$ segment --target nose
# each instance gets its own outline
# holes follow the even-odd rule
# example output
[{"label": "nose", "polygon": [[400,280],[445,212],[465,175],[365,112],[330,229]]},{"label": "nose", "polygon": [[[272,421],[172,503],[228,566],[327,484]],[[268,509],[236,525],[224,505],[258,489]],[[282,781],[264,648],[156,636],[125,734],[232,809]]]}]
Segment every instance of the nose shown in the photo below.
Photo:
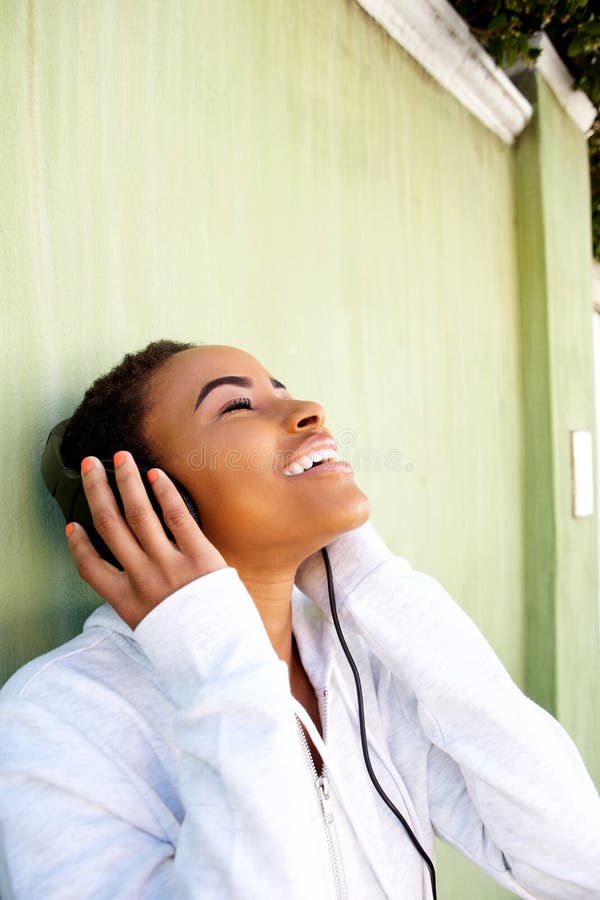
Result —
[{"label": "nose", "polygon": [[303,430],[309,428],[322,430],[325,419],[325,412],[322,406],[316,401],[310,401],[294,400],[290,409],[285,418],[285,426],[287,430],[292,431]]}]

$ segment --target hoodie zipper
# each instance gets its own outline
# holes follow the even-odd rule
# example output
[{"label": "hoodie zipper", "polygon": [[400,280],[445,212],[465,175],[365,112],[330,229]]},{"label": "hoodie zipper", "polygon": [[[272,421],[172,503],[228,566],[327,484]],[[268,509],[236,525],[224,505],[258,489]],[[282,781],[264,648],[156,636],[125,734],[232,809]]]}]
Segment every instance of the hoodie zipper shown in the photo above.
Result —
[{"label": "hoodie zipper", "polygon": [[[313,776],[313,781],[317,790],[322,811],[327,843],[336,889],[336,900],[345,900],[346,893],[335,829],[335,825],[330,801],[329,786],[325,765],[323,762],[323,775],[319,776],[314,763],[300,720],[296,718],[301,739]],[[323,693],[323,737],[325,742],[327,737],[327,693],[326,689]]]}]

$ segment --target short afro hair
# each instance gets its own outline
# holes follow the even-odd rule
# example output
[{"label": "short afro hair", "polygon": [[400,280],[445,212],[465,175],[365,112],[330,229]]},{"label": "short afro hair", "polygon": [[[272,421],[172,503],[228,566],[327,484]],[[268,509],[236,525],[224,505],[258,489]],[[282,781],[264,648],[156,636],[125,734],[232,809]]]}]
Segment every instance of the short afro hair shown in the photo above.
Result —
[{"label": "short afro hair", "polygon": [[61,450],[64,462],[68,467],[78,470],[84,457],[92,455],[104,460],[110,460],[118,450],[129,450],[139,466],[150,466],[158,464],[144,436],[144,418],[150,407],[150,402],[146,387],[151,376],[173,355],[199,345],[162,339],[150,343],[144,348],[134,353],[129,353],[110,371],[96,380],[86,392],[82,401],[73,414],[64,434]]}]

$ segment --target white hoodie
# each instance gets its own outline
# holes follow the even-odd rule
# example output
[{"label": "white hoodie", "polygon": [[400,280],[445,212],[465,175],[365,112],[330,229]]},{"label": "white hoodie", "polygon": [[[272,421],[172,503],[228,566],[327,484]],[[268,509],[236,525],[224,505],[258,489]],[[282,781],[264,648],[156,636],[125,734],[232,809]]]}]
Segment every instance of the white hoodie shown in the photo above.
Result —
[{"label": "white hoodie", "polygon": [[[170,595],[132,631],[106,603],[89,617],[80,636],[20,669],[0,693],[0,894],[3,900],[87,900],[198,898],[205,900],[366,900],[431,898],[428,870],[398,822],[368,779],[361,752],[354,683],[331,622],[323,557],[318,551],[299,567],[293,597],[293,628],[303,664],[317,694],[324,730],[323,742],[304,709],[291,697],[287,667],[275,654],[250,595],[232,566],[205,575]],[[369,522],[335,540],[328,548],[341,623],[361,676],[371,759],[379,781],[432,858],[436,832],[505,887],[523,898],[600,898],[600,798],[571,739],[553,717],[520,693],[475,625],[432,577],[413,571],[407,561],[393,555]],[[318,783],[295,713],[302,720],[324,762],[327,783]]]}]

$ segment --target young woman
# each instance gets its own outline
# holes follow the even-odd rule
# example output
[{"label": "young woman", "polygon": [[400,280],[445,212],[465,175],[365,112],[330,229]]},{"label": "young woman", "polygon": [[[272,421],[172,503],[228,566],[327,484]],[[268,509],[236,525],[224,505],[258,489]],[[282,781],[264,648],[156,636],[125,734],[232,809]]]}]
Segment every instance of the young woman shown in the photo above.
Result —
[{"label": "young woman", "polygon": [[[315,900],[433,897],[432,878],[425,857],[434,858],[434,833],[454,846],[507,889],[524,898],[600,898],[600,799],[573,742],[557,722],[518,690],[477,628],[438,583],[389,551],[369,520],[370,506],[349,465],[335,461],[335,445],[318,402],[296,400],[253,356],[231,346],[183,345],[162,341],[132,355],[90,388],[64,436],[66,462],[80,470],[95,526],[121,568],[102,560],[80,524],[67,524],[68,545],[80,574],[106,602],[89,617],[80,636],[17,671],[0,693],[0,890],[3,899],[164,898]],[[373,786],[363,760],[354,679],[333,627],[323,547],[327,550],[341,623],[362,681],[369,757],[379,785],[409,826],[410,833]],[[149,502],[138,467],[154,466],[147,474],[173,539],[168,538]],[[99,458],[113,458],[125,515],[121,514]],[[170,477],[187,489],[201,516],[200,528]]]}]

